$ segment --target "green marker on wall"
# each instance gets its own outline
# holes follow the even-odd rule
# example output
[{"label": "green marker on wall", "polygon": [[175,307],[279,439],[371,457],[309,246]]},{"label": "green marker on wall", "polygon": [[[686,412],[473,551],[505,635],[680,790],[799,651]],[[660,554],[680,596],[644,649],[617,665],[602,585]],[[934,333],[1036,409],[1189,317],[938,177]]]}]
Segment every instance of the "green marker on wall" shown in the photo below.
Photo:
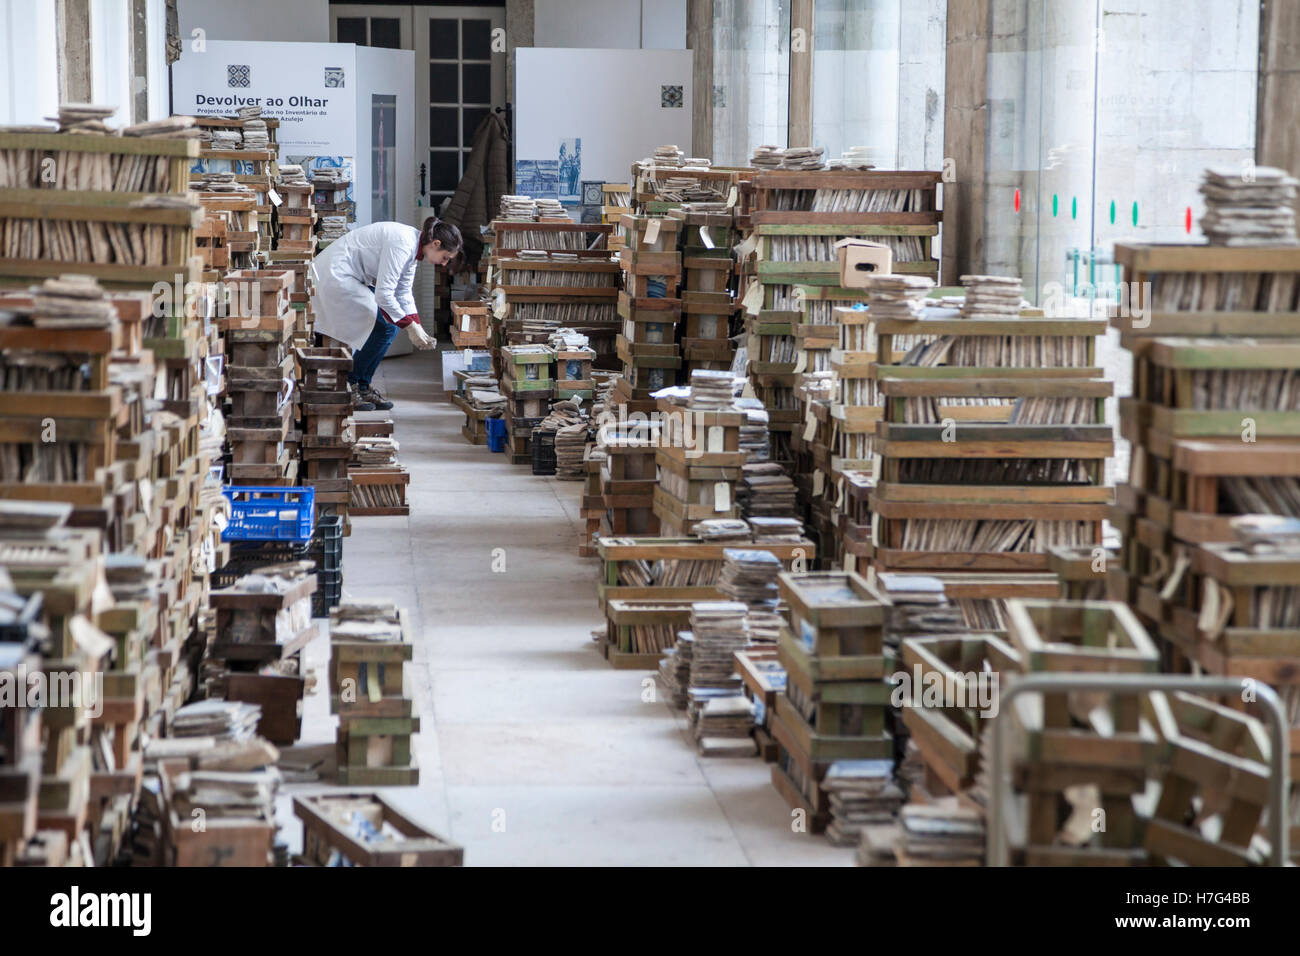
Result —
[{"label": "green marker on wall", "polygon": [[1116,204],[1113,199],[1110,204],[1109,213],[1110,222],[1112,225],[1115,223],[1116,213]]},{"label": "green marker on wall", "polygon": [[1072,219],[1077,219],[1077,197],[1072,197],[1071,208],[1071,215]]},{"label": "green marker on wall", "polygon": [[1138,202],[1135,200],[1132,205],[1132,222],[1135,227],[1138,225],[1139,212],[1138,211]]},{"label": "green marker on wall", "polygon": [[1052,199],[1052,216],[1056,217],[1058,213],[1058,198],[1057,194],[1053,194]]}]

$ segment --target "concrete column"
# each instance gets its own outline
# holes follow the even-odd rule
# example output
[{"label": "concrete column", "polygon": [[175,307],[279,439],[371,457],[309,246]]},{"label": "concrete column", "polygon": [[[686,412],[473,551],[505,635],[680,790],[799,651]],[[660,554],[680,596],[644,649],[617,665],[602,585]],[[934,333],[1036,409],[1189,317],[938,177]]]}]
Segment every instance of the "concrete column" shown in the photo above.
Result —
[{"label": "concrete column", "polygon": [[1300,101],[1300,5],[1291,0],[1262,0],[1260,8],[1259,35],[1260,54],[1258,84],[1255,161],[1260,165],[1281,167],[1295,174],[1300,172],[1300,125],[1297,121],[1297,105]]},{"label": "concrete column", "polygon": [[990,0],[961,0],[948,4],[945,85],[944,156],[953,160],[955,181],[943,184],[943,239],[940,278],[943,285],[955,285],[961,274],[978,270],[984,258],[984,218],[988,106],[987,93],[987,64],[990,16]]},{"label": "concrete column", "polygon": [[788,109],[789,113],[788,146],[812,146],[812,111],[814,0],[791,0],[791,29]]},{"label": "concrete column", "polygon": [[147,87],[149,58],[148,35],[148,0],[131,0],[131,27],[132,31],[131,68],[132,81],[131,122],[136,124],[148,120],[148,91]]},{"label": "concrete column", "polygon": [[694,51],[693,62],[692,133],[691,156],[713,157],[713,113],[714,59],[713,0],[687,0],[687,21],[686,46]]},{"label": "concrete column", "polygon": [[57,12],[59,48],[60,103],[89,102],[92,98],[91,44],[90,37],[90,0],[58,0]]}]

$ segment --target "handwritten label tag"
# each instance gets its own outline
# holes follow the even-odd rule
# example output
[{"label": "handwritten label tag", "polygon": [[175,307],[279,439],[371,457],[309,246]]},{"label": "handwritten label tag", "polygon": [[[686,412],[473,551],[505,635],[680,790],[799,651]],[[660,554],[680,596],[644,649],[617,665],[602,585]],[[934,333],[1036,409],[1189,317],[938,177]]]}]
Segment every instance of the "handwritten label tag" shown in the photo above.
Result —
[{"label": "handwritten label tag", "polygon": [[816,433],[817,425],[817,421],[810,406],[807,413],[802,437],[805,442],[811,441]]},{"label": "handwritten label tag", "polygon": [[715,512],[724,512],[730,510],[731,506],[731,485],[727,482],[716,482],[714,487],[715,507]]},{"label": "handwritten label tag", "polygon": [[267,195],[270,201],[273,205],[277,207],[281,206],[283,201],[275,189],[269,187]]},{"label": "handwritten label tag", "polygon": [[463,315],[462,318],[461,331],[466,332],[470,331],[471,321],[471,317],[468,315]]},{"label": "handwritten label tag", "polygon": [[844,556],[844,570],[849,573],[854,573],[856,570],[856,555],[851,553],[846,553]]},{"label": "handwritten label tag", "polygon": [[706,451],[711,453],[716,452],[722,452],[724,449],[724,427],[717,425],[708,427],[706,446]]},{"label": "handwritten label tag", "polygon": [[819,470],[815,470],[813,476],[813,492],[814,496],[819,496],[823,493],[825,481],[825,474]]},{"label": "handwritten label tag", "polygon": [[654,244],[657,240],[659,236],[661,226],[661,222],[659,218],[652,218],[647,225],[644,237],[644,244],[648,246]]},{"label": "handwritten label tag", "polygon": [[742,299],[742,304],[747,312],[752,315],[757,315],[761,308],[763,296],[763,292],[762,285],[756,280],[752,280],[745,293]]},{"label": "handwritten label tag", "polygon": [[730,208],[735,206],[738,198],[738,191],[736,186],[732,185],[729,190],[726,202],[727,207]]},{"label": "handwritten label tag", "polygon": [[797,360],[793,372],[796,373],[801,373],[805,371],[807,366],[807,351],[800,350],[797,355]]},{"label": "handwritten label tag", "polygon": [[699,234],[701,241],[706,248],[711,250],[715,248],[715,245],[710,235],[706,226],[701,225],[699,228]]}]

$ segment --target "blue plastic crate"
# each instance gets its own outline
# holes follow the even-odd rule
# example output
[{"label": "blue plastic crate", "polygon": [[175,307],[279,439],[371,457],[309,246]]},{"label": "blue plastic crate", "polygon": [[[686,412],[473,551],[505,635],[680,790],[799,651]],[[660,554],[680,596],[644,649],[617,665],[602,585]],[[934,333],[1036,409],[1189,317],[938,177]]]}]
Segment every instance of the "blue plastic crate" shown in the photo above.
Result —
[{"label": "blue plastic crate", "polygon": [[232,515],[229,523],[222,533],[223,540],[307,541],[311,538],[315,523],[314,500],[314,487],[262,486],[226,486],[222,491],[232,505]]}]

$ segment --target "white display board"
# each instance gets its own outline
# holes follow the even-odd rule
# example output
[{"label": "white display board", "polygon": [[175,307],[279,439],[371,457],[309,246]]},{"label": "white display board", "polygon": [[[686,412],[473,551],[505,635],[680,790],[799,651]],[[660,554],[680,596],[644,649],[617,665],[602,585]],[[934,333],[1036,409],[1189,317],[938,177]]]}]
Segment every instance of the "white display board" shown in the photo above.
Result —
[{"label": "white display board", "polygon": [[658,145],[675,144],[690,154],[691,134],[693,50],[522,48],[516,49],[516,86],[514,98],[516,191],[536,197],[552,196],[564,202],[579,202],[573,184],[588,181],[627,182],[633,161],[649,156]]},{"label": "white display board", "polygon": [[277,136],[281,156],[355,156],[357,148],[356,121],[357,72],[354,44],[226,41],[207,41],[199,52],[187,43],[173,69],[173,107],[176,114],[233,116],[241,105],[261,105],[264,117],[278,118],[281,122]]}]

